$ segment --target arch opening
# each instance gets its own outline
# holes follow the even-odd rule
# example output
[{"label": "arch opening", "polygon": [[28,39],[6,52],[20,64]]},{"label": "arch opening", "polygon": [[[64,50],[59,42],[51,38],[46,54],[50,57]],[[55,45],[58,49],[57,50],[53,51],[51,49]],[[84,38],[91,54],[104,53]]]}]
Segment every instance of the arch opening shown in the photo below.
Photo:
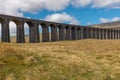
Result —
[{"label": "arch opening", "polygon": [[26,35],[27,33],[27,37],[25,41],[31,43],[36,43],[37,42],[37,38],[36,34],[35,30],[36,32],[36,28],[33,23],[33,22],[28,21],[24,24],[26,24],[26,28],[28,29],[25,29]]},{"label": "arch opening", "polygon": [[2,25],[0,21],[0,43],[2,40],[1,41],[2,38]]},{"label": "arch opening", "polygon": [[58,25],[59,31],[59,41],[61,41],[65,40],[65,28],[63,26],[65,25]]},{"label": "arch opening", "polygon": [[10,21],[9,24],[9,30],[10,38],[10,42],[17,42],[17,25],[14,21]]},{"label": "arch opening", "polygon": [[39,39],[41,43],[42,41],[42,32],[43,34],[42,30],[42,27],[43,26],[39,25]]},{"label": "arch opening", "polygon": [[59,29],[57,25],[57,42],[59,39]]},{"label": "arch opening", "polygon": [[58,29],[57,31],[58,28],[53,24],[50,25],[51,31],[51,41],[57,41],[58,39]]},{"label": "arch opening", "polygon": [[24,32],[25,42],[29,42],[29,35],[30,37],[29,30],[29,26],[26,22],[24,25]]},{"label": "arch opening", "polygon": [[49,40],[51,43],[52,39],[51,40],[52,36],[51,38],[52,34],[52,26],[50,25],[48,26],[49,36]]},{"label": "arch opening", "polygon": [[61,34],[60,36],[61,29],[61,25],[58,25],[58,40],[62,40],[60,38]]}]

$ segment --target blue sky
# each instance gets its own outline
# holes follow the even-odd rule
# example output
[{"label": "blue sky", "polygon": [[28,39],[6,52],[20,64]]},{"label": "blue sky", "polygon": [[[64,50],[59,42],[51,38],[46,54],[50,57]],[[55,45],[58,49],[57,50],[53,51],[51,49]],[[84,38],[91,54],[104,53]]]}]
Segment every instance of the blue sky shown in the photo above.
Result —
[{"label": "blue sky", "polygon": [[[101,3],[102,4],[106,3],[107,4],[103,6],[98,5],[98,7],[91,7],[92,1],[91,3],[87,5],[81,6],[82,5],[82,1],[90,1],[88,0],[78,0],[77,4],[78,3],[79,3],[77,7],[73,5],[68,5],[70,6],[64,7],[66,8],[58,11],[43,9],[39,11],[35,14],[27,12],[23,13],[25,17],[29,17],[37,19],[46,19],[44,18],[48,15],[57,14],[67,13],[66,14],[71,16],[75,18],[77,18],[75,19],[79,22],[78,24],[82,25],[86,25],[97,24],[109,22],[118,21],[120,20],[120,2],[119,0],[111,1],[113,0],[108,0],[109,3],[107,3],[108,2],[104,0],[100,0],[100,2],[98,0],[99,5]],[[66,21],[62,21],[63,23]],[[78,2],[81,1],[81,3]],[[94,4],[95,5],[98,3]],[[96,0],[92,0],[94,1]]]},{"label": "blue sky", "polygon": [[[44,19],[48,14],[61,13],[65,12],[66,13],[72,16],[73,16],[79,21],[80,25],[96,24],[104,23],[104,22],[103,20],[103,22],[99,19],[102,18],[108,19],[108,21],[105,21],[105,22],[109,22],[109,19],[111,22],[111,18],[112,19],[116,17],[120,17],[120,9],[110,9],[104,8],[100,9],[96,9],[88,7],[81,8],[77,8],[70,6],[64,10],[58,11],[50,11],[44,10],[40,11],[36,14],[26,13],[24,13],[25,17],[29,17],[37,19]],[[120,20],[119,18],[118,21]]]},{"label": "blue sky", "polygon": [[[22,17],[26,17],[30,18],[39,19],[50,21],[58,22],[63,23],[73,24],[82,25],[87,25],[98,24],[103,23],[116,21],[120,21],[120,0],[0,0],[0,14],[4,14],[16,16]],[[11,29],[14,34],[15,32],[14,25],[15,24],[11,23],[12,28]]]}]

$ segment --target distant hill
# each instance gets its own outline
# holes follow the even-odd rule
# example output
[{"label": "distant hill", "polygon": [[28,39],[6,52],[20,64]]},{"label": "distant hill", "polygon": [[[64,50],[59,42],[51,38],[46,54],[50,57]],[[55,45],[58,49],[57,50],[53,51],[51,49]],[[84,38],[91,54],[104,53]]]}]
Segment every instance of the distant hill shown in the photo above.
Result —
[{"label": "distant hill", "polygon": [[99,24],[92,25],[90,26],[96,27],[109,28],[113,28],[120,29],[120,21],[115,21],[117,22],[112,22]]}]

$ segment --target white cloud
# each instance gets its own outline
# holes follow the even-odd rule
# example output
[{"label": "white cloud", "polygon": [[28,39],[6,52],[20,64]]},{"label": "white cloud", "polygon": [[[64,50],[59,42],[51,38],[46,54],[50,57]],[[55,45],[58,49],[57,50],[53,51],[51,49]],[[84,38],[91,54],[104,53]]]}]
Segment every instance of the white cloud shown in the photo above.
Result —
[{"label": "white cloud", "polygon": [[46,16],[45,20],[50,21],[56,22],[65,23],[75,24],[79,24],[79,21],[74,17],[64,12],[62,13],[56,13],[49,15]]},{"label": "white cloud", "polygon": [[92,0],[71,0],[71,4],[76,7],[82,7],[86,6],[90,4]]},{"label": "white cloud", "polygon": [[104,23],[109,22],[109,19],[104,18],[100,18],[100,22]]},{"label": "white cloud", "polygon": [[104,0],[92,0],[92,7],[97,8],[120,8],[120,0],[106,0],[108,1]]},{"label": "white cloud", "polygon": [[72,5],[76,7],[84,7],[89,5],[93,8],[120,8],[120,0],[106,0],[108,1],[104,0],[28,0],[30,1],[26,0],[0,0],[0,13],[18,16],[23,16],[23,12],[33,13],[37,13],[39,11],[44,9],[52,11],[57,11],[64,10],[64,9],[68,7],[66,6]]},{"label": "white cloud", "polygon": [[108,1],[104,0],[71,0],[72,5],[78,7],[82,7],[90,5],[90,7],[95,8],[120,8],[120,0],[106,0]]},{"label": "white cloud", "polygon": [[120,17],[115,17],[111,20],[114,21],[120,21]]},{"label": "white cloud", "polygon": [[23,12],[35,13],[39,11],[40,10],[45,9],[55,11],[57,11],[65,9],[67,5],[68,7],[70,0],[28,0],[30,1],[26,0],[0,0],[0,11],[1,15],[2,13],[6,14],[19,16],[23,16]]},{"label": "white cloud", "polygon": [[115,17],[110,19],[104,18],[100,18],[100,22],[105,23],[109,22],[120,21],[120,17]]}]

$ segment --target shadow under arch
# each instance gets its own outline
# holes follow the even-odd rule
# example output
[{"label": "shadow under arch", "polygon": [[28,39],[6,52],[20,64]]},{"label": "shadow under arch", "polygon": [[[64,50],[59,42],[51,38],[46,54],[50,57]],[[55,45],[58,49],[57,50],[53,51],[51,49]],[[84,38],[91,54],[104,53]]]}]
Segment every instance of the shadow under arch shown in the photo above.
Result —
[{"label": "shadow under arch", "polygon": [[5,20],[4,19],[0,17],[0,39],[1,43],[4,39],[4,37],[3,30],[2,30],[5,23]]},{"label": "shadow under arch", "polygon": [[81,28],[79,26],[77,29],[77,40],[80,40],[81,38]]},{"label": "shadow under arch", "polygon": [[76,28],[74,27],[72,27],[71,30],[71,36],[72,40],[76,40],[77,34]]},{"label": "shadow under arch", "polygon": [[53,41],[57,41],[58,39],[58,35],[57,26],[54,24],[50,24],[51,34],[51,43]]},{"label": "shadow under arch", "polygon": [[49,26],[48,26],[44,23],[39,24],[41,25],[42,29],[42,42],[49,42],[50,41],[49,36]]},{"label": "shadow under arch", "polygon": [[71,27],[70,26],[66,26],[65,28],[66,34],[64,35],[66,35],[65,39],[67,40],[71,40]]},{"label": "shadow under arch", "polygon": [[29,21],[27,21],[24,23],[24,27],[25,35],[24,33],[25,37],[25,42],[27,42],[34,43],[36,39],[35,36],[35,28],[33,23]]},{"label": "shadow under arch", "polygon": [[62,25],[58,25],[59,33],[59,41],[61,41],[65,40],[65,34],[64,27]]}]

